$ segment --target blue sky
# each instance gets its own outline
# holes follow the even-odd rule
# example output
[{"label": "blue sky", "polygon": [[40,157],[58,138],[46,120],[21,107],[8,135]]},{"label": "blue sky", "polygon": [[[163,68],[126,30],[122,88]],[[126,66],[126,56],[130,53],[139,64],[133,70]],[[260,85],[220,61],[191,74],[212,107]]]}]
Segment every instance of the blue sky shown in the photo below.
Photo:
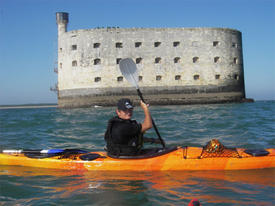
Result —
[{"label": "blue sky", "polygon": [[57,83],[57,75],[53,71],[57,57],[57,28],[55,18],[55,13],[60,11],[69,12],[69,21],[68,30],[87,29],[97,27],[117,26],[122,28],[141,27],[217,27],[238,29],[242,31],[246,96],[258,100],[266,100],[275,99],[275,0],[0,0],[0,104],[57,103],[57,95],[49,89]]}]

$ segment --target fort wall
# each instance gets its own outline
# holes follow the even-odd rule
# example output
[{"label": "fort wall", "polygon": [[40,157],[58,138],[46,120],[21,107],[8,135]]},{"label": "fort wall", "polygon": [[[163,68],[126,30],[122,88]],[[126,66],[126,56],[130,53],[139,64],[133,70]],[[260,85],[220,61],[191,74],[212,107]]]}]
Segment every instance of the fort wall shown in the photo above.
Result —
[{"label": "fort wall", "polygon": [[242,46],[242,33],[234,29],[220,28],[101,28],[67,31],[68,13],[57,13],[58,35],[58,103],[60,107],[73,107],[99,105],[114,105],[119,98],[129,96],[134,100],[138,100],[135,89],[124,78],[119,69],[119,61],[123,58],[132,58],[136,63],[139,73],[139,85],[145,97],[150,100],[150,104],[183,104],[206,103],[235,102],[240,102],[245,96],[243,63]]}]

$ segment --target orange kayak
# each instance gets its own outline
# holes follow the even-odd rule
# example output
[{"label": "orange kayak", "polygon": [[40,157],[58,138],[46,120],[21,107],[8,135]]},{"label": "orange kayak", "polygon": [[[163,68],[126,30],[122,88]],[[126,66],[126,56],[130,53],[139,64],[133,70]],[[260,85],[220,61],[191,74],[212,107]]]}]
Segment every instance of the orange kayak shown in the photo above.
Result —
[{"label": "orange kayak", "polygon": [[226,149],[222,152],[217,153],[213,152],[207,152],[201,147],[171,147],[173,148],[159,149],[147,149],[143,155],[135,156],[123,156],[121,157],[109,156],[104,152],[95,152],[79,153],[75,152],[71,153],[59,153],[49,156],[31,155],[31,153],[0,153],[0,165],[13,165],[33,167],[62,169],[68,170],[113,171],[117,171],[121,170],[126,171],[172,171],[195,170],[243,170],[250,169],[275,168],[275,149],[255,150],[248,150],[240,148],[230,149]]}]

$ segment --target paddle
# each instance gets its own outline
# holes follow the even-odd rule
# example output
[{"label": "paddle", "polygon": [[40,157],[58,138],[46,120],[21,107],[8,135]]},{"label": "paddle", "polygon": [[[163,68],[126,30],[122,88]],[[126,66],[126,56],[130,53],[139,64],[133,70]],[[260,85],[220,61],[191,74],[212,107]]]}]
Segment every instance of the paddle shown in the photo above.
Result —
[{"label": "paddle", "polygon": [[[127,81],[135,87],[137,91],[138,95],[143,102],[146,103],[140,90],[138,84],[138,71],[136,65],[132,59],[130,58],[127,58],[120,60],[119,64],[120,70],[123,75],[127,80]],[[163,139],[162,139],[158,130],[152,117],[151,115],[151,117],[153,126],[160,141],[164,149],[165,147],[165,143]]]},{"label": "paddle", "polygon": [[37,154],[50,154],[61,153],[65,151],[62,149],[58,149],[42,150],[27,150],[29,149],[17,150],[9,149],[7,150],[3,150],[0,152],[5,153],[13,153],[18,154],[22,153],[24,154],[28,153]]},{"label": "paddle", "polygon": [[27,150],[29,149],[15,150],[9,149],[7,150],[2,150],[1,153],[10,154],[24,154],[29,157],[35,158],[39,158],[43,157],[43,158],[55,156],[61,155],[78,154],[83,154],[88,152],[83,150],[77,149],[59,149],[41,150]]}]

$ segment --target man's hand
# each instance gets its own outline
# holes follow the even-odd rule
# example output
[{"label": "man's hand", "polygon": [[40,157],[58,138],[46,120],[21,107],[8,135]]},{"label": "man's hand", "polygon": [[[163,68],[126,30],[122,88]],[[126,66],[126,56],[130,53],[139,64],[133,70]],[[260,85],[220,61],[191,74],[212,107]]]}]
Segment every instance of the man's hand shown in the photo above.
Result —
[{"label": "man's hand", "polygon": [[149,109],[149,107],[148,109],[149,105],[144,103],[143,101],[140,101],[140,105],[144,111],[145,119],[144,117],[144,122],[142,124],[142,128],[141,132],[143,133],[147,130],[151,128],[152,128],[153,124],[152,126],[152,121]]},{"label": "man's hand", "polygon": [[144,110],[149,110],[149,104],[144,103],[141,99],[140,104],[141,108]]}]

